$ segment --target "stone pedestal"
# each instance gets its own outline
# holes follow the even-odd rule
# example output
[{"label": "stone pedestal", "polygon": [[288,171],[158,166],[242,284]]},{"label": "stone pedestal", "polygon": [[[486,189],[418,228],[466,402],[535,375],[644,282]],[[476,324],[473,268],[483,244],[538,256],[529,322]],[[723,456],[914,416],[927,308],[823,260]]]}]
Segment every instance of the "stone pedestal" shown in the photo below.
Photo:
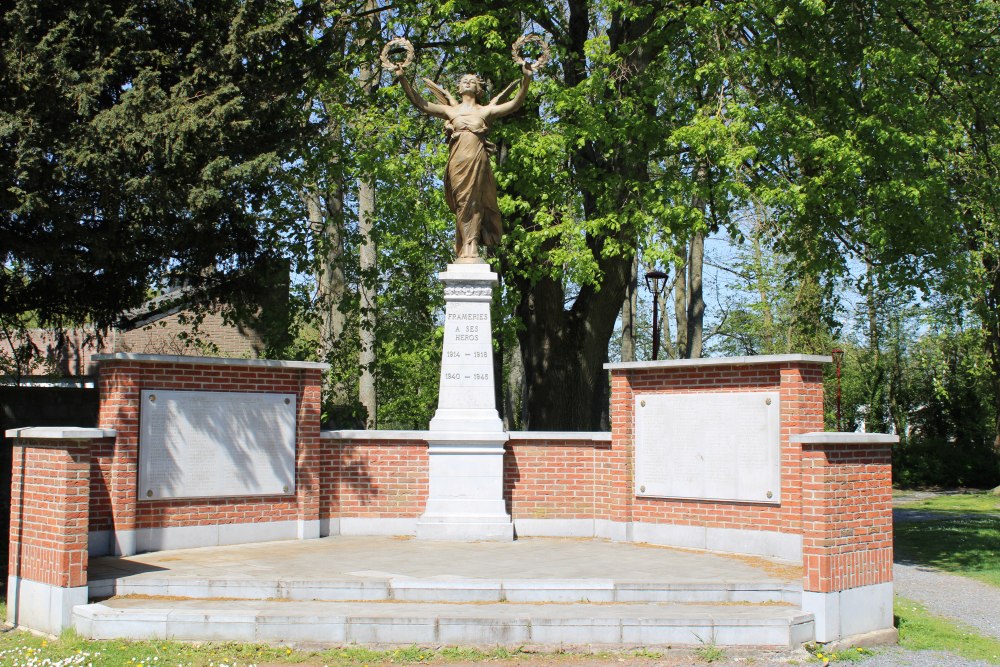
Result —
[{"label": "stone pedestal", "polygon": [[496,409],[495,401],[490,306],[497,275],[483,264],[452,264],[439,277],[445,285],[445,328],[438,408],[430,424],[428,442],[429,468],[429,495],[425,511],[417,524],[417,537],[427,539],[504,541],[513,539],[513,526],[503,498],[503,468],[504,446],[508,438]]}]

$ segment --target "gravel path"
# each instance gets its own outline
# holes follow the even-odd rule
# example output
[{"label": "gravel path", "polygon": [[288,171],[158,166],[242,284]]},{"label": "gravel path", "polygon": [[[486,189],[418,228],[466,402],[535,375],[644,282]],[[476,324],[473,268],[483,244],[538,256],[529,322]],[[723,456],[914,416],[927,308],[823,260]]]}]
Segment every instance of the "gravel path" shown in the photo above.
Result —
[{"label": "gravel path", "polygon": [[880,650],[878,654],[860,663],[866,667],[995,667],[995,663],[969,660],[950,653],[933,651],[913,651],[894,648],[892,649]]}]

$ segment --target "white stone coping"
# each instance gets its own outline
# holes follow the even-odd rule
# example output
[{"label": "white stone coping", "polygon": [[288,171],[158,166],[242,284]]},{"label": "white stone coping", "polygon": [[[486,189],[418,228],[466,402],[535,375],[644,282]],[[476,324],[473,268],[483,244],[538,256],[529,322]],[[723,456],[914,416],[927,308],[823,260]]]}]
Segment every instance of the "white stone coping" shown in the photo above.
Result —
[{"label": "white stone coping", "polygon": [[121,353],[93,354],[92,361],[128,361],[140,363],[165,363],[203,365],[216,365],[242,367],[255,367],[278,368],[328,370],[329,364],[317,362],[282,360],[250,359],[194,356],[182,355],[166,355]]},{"label": "white stone coping", "polygon": [[426,442],[431,432],[424,430],[374,430],[321,430],[320,437],[325,440],[368,440],[391,441],[408,441],[417,440]]},{"label": "white stone coping", "polygon": [[447,265],[446,271],[438,274],[439,279],[443,281],[479,281],[493,283],[498,282],[498,275],[492,271],[490,265],[484,262],[468,263],[462,264],[454,263]]},{"label": "white stone coping", "polygon": [[5,431],[5,437],[15,439],[60,440],[85,440],[111,438],[116,437],[116,431],[112,429],[89,428],[83,427],[24,427],[22,428],[9,429]]},{"label": "white stone coping", "polygon": [[656,361],[621,362],[604,364],[603,368],[609,370],[640,370],[685,367],[745,365],[759,365],[781,363],[815,363],[819,364],[832,363],[833,359],[828,355],[783,354],[781,355],[759,355],[755,356],[660,360]]},{"label": "white stone coping", "polygon": [[[321,439],[328,440],[345,440],[416,441],[440,440],[445,436],[445,432],[434,432],[426,430],[328,430],[320,432]],[[496,434],[505,436],[512,440],[543,441],[573,441],[596,442],[610,442],[612,437],[610,432],[536,431],[514,431]]]},{"label": "white stone coping", "polygon": [[510,440],[545,441],[543,440],[560,441],[578,441],[611,442],[612,436],[610,432],[557,431],[514,431],[509,432]]},{"label": "white stone coping", "polygon": [[847,432],[812,432],[808,433],[791,435],[790,442],[805,444],[894,444],[899,442],[899,436],[894,434]]}]

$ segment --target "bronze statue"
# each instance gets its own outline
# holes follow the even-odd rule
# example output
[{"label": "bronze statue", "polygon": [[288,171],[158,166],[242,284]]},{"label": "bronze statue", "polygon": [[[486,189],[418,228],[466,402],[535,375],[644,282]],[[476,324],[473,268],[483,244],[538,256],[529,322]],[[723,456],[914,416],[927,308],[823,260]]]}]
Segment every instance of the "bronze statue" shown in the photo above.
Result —
[{"label": "bronze statue", "polygon": [[[449,155],[444,180],[445,196],[449,207],[456,217],[456,231],[455,246],[457,263],[480,263],[479,246],[493,246],[499,242],[502,232],[502,224],[497,201],[497,189],[489,158],[496,148],[486,137],[492,120],[511,114],[520,108],[525,98],[533,72],[547,60],[548,48],[539,38],[533,38],[543,45],[545,58],[531,65],[518,56],[519,48],[532,37],[523,37],[514,44],[514,59],[521,67],[522,79],[512,83],[483,106],[478,101],[484,89],[478,75],[468,73],[459,79],[458,90],[461,101],[456,101],[448,91],[428,79],[422,79],[436,98],[436,103],[426,101],[402,74],[412,58],[412,46],[403,38],[390,41],[383,50],[382,63],[395,72],[408,99],[420,110],[429,115],[444,119],[449,146]],[[388,49],[395,44],[403,44],[408,53],[406,61],[399,63],[388,60]],[[519,82],[518,90],[511,100],[503,101]]]}]

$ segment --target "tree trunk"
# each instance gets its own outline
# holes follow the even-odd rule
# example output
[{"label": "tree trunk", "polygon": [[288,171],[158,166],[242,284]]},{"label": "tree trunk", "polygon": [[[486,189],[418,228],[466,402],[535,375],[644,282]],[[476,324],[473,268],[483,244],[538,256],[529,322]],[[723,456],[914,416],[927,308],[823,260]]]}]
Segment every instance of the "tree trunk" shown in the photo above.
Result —
[{"label": "tree trunk", "polygon": [[505,430],[523,430],[527,421],[525,410],[527,404],[525,398],[526,389],[524,365],[519,344],[515,338],[514,344],[504,348],[503,357],[503,364],[508,371],[503,386],[502,417]]},{"label": "tree trunk", "polygon": [[[300,194],[307,208],[310,228],[314,234],[317,256],[316,275],[317,291],[316,298],[319,315],[319,358],[328,362],[344,333],[347,319],[340,307],[346,291],[346,282],[343,264],[344,260],[343,199],[342,190],[338,187],[329,192],[323,193],[318,185],[312,185]],[[337,382],[327,388],[334,403],[340,404],[345,403],[347,390],[342,382]]]},{"label": "tree trunk", "polygon": [[[609,381],[604,365],[608,359],[608,349],[632,273],[638,233],[627,223],[614,230],[587,235],[586,243],[602,278],[599,285],[583,285],[570,306],[562,281],[549,275],[539,278],[533,270],[511,276],[521,297],[515,311],[524,326],[518,333],[524,366],[527,410],[523,427],[532,430],[606,430],[609,426]],[[614,81],[618,93],[627,98],[646,85],[643,73],[666,46],[666,32],[652,29],[646,19],[635,20],[621,8],[599,15],[588,0],[566,0],[563,19],[557,27],[547,11],[533,17],[555,29],[554,41],[561,46],[563,83],[570,89],[585,83],[588,76],[587,42],[594,26],[606,26],[610,50],[621,57],[623,70],[631,74]],[[608,215],[622,215],[624,223],[637,186],[648,181],[649,148],[645,136],[637,133],[609,146],[596,139],[581,142],[570,157],[572,171],[579,175],[582,214],[588,221]],[[657,111],[654,102],[639,96],[645,106],[640,112],[653,121]],[[529,230],[536,222],[527,218],[519,222]],[[615,252],[608,252],[607,242],[615,245]]]},{"label": "tree trunk", "polygon": [[660,318],[661,338],[661,350],[665,358],[670,359],[674,359],[678,358],[677,350],[674,344],[669,316],[667,294],[672,290],[671,286],[653,297],[659,301],[658,309]]},{"label": "tree trunk", "polygon": [[367,428],[375,428],[377,421],[377,399],[375,379],[376,347],[375,330],[376,326],[377,308],[375,285],[377,281],[377,254],[372,234],[375,212],[375,189],[371,181],[365,178],[359,182],[358,209],[359,231],[362,238],[360,258],[359,302],[360,308],[359,347],[359,402],[367,410],[366,424]]},{"label": "tree trunk", "polygon": [[637,254],[632,264],[631,274],[626,289],[626,296],[623,302],[621,314],[622,330],[620,356],[622,362],[636,361],[636,338],[637,284],[639,261]]},{"label": "tree trunk", "polygon": [[[359,179],[358,206],[358,220],[361,243],[359,262],[360,275],[359,286],[359,344],[358,359],[360,372],[359,383],[359,403],[367,410],[366,427],[370,429],[377,427],[376,350],[377,301],[376,287],[378,282],[377,261],[377,251],[372,234],[375,216],[375,183],[372,175],[363,173]],[[364,98],[369,100],[378,86],[378,72],[367,64],[360,68],[359,75]],[[374,31],[378,26],[377,14],[372,13],[369,22]],[[372,12],[377,8],[375,0],[368,0],[365,11]],[[362,38],[362,44],[368,40]]]},{"label": "tree trunk", "polygon": [[[676,329],[676,352],[677,358],[688,358],[689,351],[688,342],[688,311],[687,266],[685,262],[685,265],[676,269],[676,279],[674,285],[674,309]],[[687,249],[686,244],[683,249],[685,257],[687,256]]]},{"label": "tree trunk", "polygon": [[632,257],[604,258],[601,262],[605,279],[599,289],[588,286],[582,288],[572,308],[564,310],[565,295],[562,284],[549,278],[519,287],[522,297],[516,312],[525,326],[519,333],[526,384],[526,420],[522,427],[531,430],[607,430],[609,426],[609,387],[607,371],[602,367],[608,360],[608,346],[631,272]]},{"label": "tree trunk", "polygon": [[762,313],[762,336],[765,347],[757,352],[768,354],[776,352],[776,339],[774,321],[771,302],[770,285],[766,277],[770,274],[766,269],[764,255],[760,240],[759,225],[754,231],[752,236],[753,268],[756,274],[756,285]]},{"label": "tree trunk", "polygon": [[704,253],[704,233],[698,232],[691,240],[688,264],[689,276],[688,314],[687,319],[687,353],[684,358],[700,358],[702,354],[705,304],[702,284]]}]

